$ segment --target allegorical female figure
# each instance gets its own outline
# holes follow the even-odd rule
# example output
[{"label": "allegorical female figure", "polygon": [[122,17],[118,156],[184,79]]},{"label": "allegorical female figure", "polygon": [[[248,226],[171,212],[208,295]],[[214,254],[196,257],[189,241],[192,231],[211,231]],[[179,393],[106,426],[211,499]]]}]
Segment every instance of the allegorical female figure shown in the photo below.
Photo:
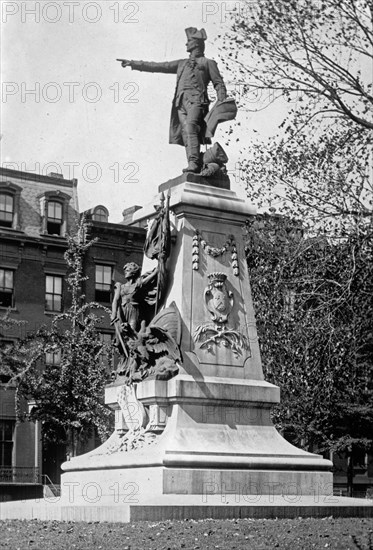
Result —
[{"label": "allegorical female figure", "polygon": [[117,282],[114,287],[115,291],[112,306],[111,320],[113,324],[120,323],[128,323],[135,333],[139,330],[141,322],[146,316],[146,308],[150,298],[149,294],[152,294],[152,289],[156,286],[156,282],[158,269],[156,268],[141,277],[141,268],[135,263],[131,262],[124,265],[123,269],[125,282],[123,283]]},{"label": "allegorical female figure", "polygon": [[[125,377],[128,382],[138,382],[152,374],[158,379],[167,379],[175,375],[178,371],[178,364],[181,360],[178,344],[171,333],[162,325],[161,317],[163,313],[158,315],[152,320],[150,325],[146,327],[147,308],[154,314],[154,307],[158,290],[159,265],[150,272],[140,276],[141,269],[136,263],[128,263],[123,267],[125,283],[115,283],[115,292],[113,301],[111,318],[116,330],[116,345],[122,357],[117,368],[117,375]],[[163,320],[169,325],[170,314],[168,310]],[[177,313],[173,311],[174,316],[177,320]]]},{"label": "allegorical female figure", "polygon": [[[116,373],[125,373],[128,380],[142,379],[147,374],[150,367],[155,365],[156,357],[155,350],[146,350],[146,343],[149,339],[159,343],[173,340],[161,326],[154,326],[154,320],[163,303],[167,282],[166,262],[170,252],[171,241],[169,215],[169,194],[166,201],[162,192],[160,205],[156,207],[156,214],[148,230],[144,248],[145,255],[150,259],[157,261],[157,265],[151,271],[141,274],[141,267],[134,262],[126,263],[123,268],[124,276],[124,282],[115,282],[111,316],[111,323],[115,329],[116,340],[115,344],[121,356]],[[168,353],[170,346],[164,344],[161,355]]]}]

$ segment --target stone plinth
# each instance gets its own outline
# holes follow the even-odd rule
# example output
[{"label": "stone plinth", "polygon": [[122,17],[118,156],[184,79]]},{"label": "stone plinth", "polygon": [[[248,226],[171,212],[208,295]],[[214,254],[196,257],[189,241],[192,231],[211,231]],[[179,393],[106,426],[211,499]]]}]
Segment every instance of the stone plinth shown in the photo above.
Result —
[{"label": "stone plinth", "polygon": [[220,173],[218,177],[211,177],[207,178],[202,176],[198,174],[188,173],[184,173],[176,178],[174,178],[169,180],[158,187],[158,192],[165,192],[169,190],[167,189],[173,188],[183,183],[188,182],[195,183],[206,186],[211,187],[226,189],[230,189],[230,180],[228,175]]},{"label": "stone plinth", "polygon": [[[219,376],[231,378],[258,379],[263,380],[262,370],[245,255],[244,228],[246,218],[256,213],[254,209],[232,191],[186,181],[170,189],[171,193],[170,204],[173,233],[176,239],[168,265],[170,275],[169,288],[166,305],[175,302],[180,312],[182,321],[182,340],[183,364],[182,371],[194,377]],[[208,273],[223,272],[227,275],[227,288],[233,294],[234,304],[228,323],[240,328],[239,332],[250,342],[250,350],[243,350],[237,355],[223,345],[215,347],[212,353],[194,343],[193,336],[197,327],[211,320],[204,303],[204,292],[208,283]],[[215,257],[206,253],[206,246],[221,248],[226,244],[229,238],[233,238],[237,252],[237,261],[238,275],[234,275],[231,246],[226,252]],[[139,223],[153,215],[157,197],[149,205],[135,214],[134,221]],[[200,238],[198,268],[193,269],[193,244],[198,231]],[[151,269],[154,265],[147,259],[144,263],[144,270]],[[189,174],[182,177],[192,178]],[[202,242],[206,243],[205,250]]]},{"label": "stone plinth", "polygon": [[[168,381],[147,380],[137,385],[137,397],[148,412],[155,435],[152,442],[134,450],[110,452],[115,446],[116,434],[99,449],[65,463],[61,483],[74,487],[74,503],[84,504],[89,491],[99,493],[101,505],[112,503],[114,492],[122,503],[133,497],[141,504],[153,503],[182,505],[186,495],[196,506],[208,495],[275,495],[310,496],[332,494],[331,461],[292,446],[275,430],[270,418],[270,408],[280,400],[279,388],[264,380],[261,362],[245,254],[244,221],[256,211],[229,189],[208,186],[188,180],[192,177],[186,174],[183,182],[169,185],[171,218],[174,243],[167,267],[170,275],[165,306],[175,303],[180,313],[182,325],[181,348],[183,361],[178,376]],[[159,204],[159,195],[146,207],[135,213],[134,223],[141,223],[154,214],[154,204]],[[106,403],[118,411],[117,398],[118,386],[112,385],[106,389]],[[211,308],[219,307],[220,299],[226,304],[226,318],[212,323]],[[218,281],[219,296],[211,291],[210,281]],[[126,429],[119,417],[116,425],[119,431]],[[144,264],[144,271],[153,266]]]}]

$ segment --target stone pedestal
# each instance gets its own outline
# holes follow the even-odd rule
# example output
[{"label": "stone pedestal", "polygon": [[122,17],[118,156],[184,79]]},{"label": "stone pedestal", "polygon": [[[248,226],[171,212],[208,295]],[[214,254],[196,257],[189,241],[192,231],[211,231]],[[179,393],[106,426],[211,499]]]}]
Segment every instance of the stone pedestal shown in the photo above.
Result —
[{"label": "stone pedestal", "polygon": [[[184,174],[182,181],[169,182],[172,231],[174,243],[168,265],[170,276],[166,306],[174,302],[179,310],[182,322],[181,348],[183,361],[178,376],[168,381],[147,380],[137,385],[137,397],[147,411],[153,425],[154,439],[136,450],[111,452],[116,435],[100,448],[63,464],[62,486],[74,487],[74,502],[82,504],[98,495],[102,504],[110,504],[115,499],[143,504],[182,504],[187,497],[189,504],[201,505],[210,494],[224,498],[233,494],[235,503],[260,495],[327,495],[332,493],[331,462],[319,456],[297,449],[281,437],[270,420],[270,408],[280,400],[279,388],[264,381],[261,363],[244,248],[244,225],[247,218],[255,213],[254,209],[228,189],[203,185]],[[221,283],[222,294],[231,304],[226,322],[212,323],[210,282],[217,278]],[[159,204],[159,195],[145,208],[136,212],[134,223],[141,223],[154,214],[153,204]],[[106,389],[106,403],[118,410],[117,399],[118,386],[112,385]],[[126,429],[119,414],[117,425],[118,430]]]}]

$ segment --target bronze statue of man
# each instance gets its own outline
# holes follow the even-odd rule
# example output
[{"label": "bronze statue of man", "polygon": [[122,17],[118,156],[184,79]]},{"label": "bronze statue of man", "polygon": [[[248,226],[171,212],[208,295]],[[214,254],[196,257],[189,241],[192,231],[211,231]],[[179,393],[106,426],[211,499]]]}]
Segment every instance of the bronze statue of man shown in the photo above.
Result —
[{"label": "bronze statue of man", "polygon": [[182,171],[186,172],[199,173],[201,168],[200,145],[211,141],[205,136],[205,117],[208,112],[209,102],[207,91],[208,84],[212,82],[216,90],[218,102],[224,101],[226,97],[226,88],[216,62],[204,56],[205,42],[207,36],[204,29],[197,30],[193,27],[185,29],[187,37],[186,48],[190,55],[188,59],[183,59],[167,62],[151,62],[128,60],[121,60],[123,68],[129,66],[135,70],[150,72],[171,73],[177,73],[176,89],[172,105],[169,143],[185,146],[188,163],[188,167]]}]

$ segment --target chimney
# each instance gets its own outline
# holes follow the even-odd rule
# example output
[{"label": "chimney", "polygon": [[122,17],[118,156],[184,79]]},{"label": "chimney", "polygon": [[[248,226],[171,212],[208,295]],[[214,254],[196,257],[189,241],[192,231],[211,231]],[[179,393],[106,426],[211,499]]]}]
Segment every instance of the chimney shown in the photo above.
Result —
[{"label": "chimney", "polygon": [[142,206],[135,205],[125,209],[122,213],[123,217],[121,224],[126,225],[127,225],[131,224],[133,220],[133,216],[135,212],[142,208]]}]

